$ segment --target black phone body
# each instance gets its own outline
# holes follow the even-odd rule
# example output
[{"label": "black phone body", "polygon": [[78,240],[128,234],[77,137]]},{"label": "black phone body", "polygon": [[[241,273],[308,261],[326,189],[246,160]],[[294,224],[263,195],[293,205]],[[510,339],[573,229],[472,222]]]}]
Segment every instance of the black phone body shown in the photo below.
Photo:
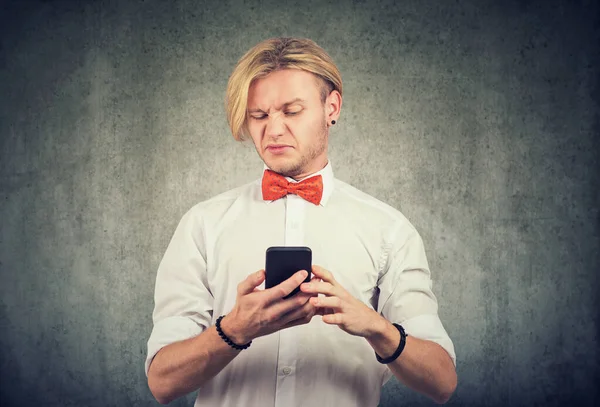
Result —
[{"label": "black phone body", "polygon": [[[290,278],[292,275],[301,270],[306,270],[308,274],[304,282],[310,282],[311,278],[312,260],[312,252],[309,247],[301,246],[276,246],[270,247],[266,250],[266,262],[265,271],[266,275],[265,286],[266,289],[271,288]],[[294,295],[300,291],[299,285],[288,295],[283,298],[286,299]]]}]

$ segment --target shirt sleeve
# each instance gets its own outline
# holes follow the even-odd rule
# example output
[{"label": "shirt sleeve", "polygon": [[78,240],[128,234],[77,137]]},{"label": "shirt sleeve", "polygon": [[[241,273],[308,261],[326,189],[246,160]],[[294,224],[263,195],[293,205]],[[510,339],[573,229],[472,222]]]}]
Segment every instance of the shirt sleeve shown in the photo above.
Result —
[{"label": "shirt sleeve", "polygon": [[147,344],[147,355],[145,363],[145,371],[147,376],[152,360],[158,351],[165,346],[175,342],[187,339],[198,335],[210,325],[212,319],[213,297],[208,285],[206,269],[206,255],[203,222],[198,212],[191,209],[181,219],[159,265],[156,278],[154,299],[156,304],[153,313],[153,328]]},{"label": "shirt sleeve", "polygon": [[422,239],[414,227],[408,223],[403,226],[396,227],[390,238],[385,244],[381,270],[378,282],[379,292],[378,312],[388,320],[402,325],[407,333],[414,337],[435,342],[445,349],[456,367],[456,357],[453,344],[442,324],[438,314],[438,302],[432,291],[432,281]]}]

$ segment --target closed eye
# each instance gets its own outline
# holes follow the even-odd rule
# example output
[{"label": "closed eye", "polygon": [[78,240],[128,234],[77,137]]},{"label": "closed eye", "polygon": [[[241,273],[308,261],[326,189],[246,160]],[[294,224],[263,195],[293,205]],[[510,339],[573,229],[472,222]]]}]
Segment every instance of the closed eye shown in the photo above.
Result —
[{"label": "closed eye", "polygon": [[[252,118],[256,120],[262,120],[266,118],[268,116],[266,115],[261,115],[259,116],[251,115]],[[285,112],[285,115],[288,116],[293,116],[297,115],[302,112],[300,111],[296,112]]]}]

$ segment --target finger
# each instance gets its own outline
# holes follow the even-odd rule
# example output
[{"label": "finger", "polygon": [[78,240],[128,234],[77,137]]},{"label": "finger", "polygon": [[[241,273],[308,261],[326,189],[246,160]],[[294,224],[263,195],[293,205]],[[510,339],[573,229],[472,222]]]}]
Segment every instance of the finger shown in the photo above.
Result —
[{"label": "finger", "polygon": [[321,316],[330,314],[334,314],[335,312],[332,308],[326,307],[315,307],[317,308],[316,315],[321,315]]},{"label": "finger", "polygon": [[268,294],[268,299],[272,301],[279,300],[288,295],[289,294],[304,281],[308,274],[307,270],[300,270],[293,275],[289,278],[276,286],[265,290]]},{"label": "finger", "polygon": [[321,281],[319,282],[303,283],[300,287],[300,291],[307,293],[312,293],[323,294],[329,296],[338,296],[339,294],[337,289],[331,283]]},{"label": "finger", "polygon": [[297,322],[297,324],[308,323],[316,313],[317,309],[308,302],[301,307],[293,310],[282,316],[279,321],[285,326],[293,322]]},{"label": "finger", "polygon": [[268,309],[268,315],[270,315],[272,320],[279,320],[283,316],[287,314],[296,310],[300,309],[307,304],[312,307],[309,303],[310,298],[312,298],[312,295],[303,293],[299,293],[287,299],[280,299],[267,305]]},{"label": "finger", "polygon": [[[311,282],[323,282],[321,281],[323,280],[318,277],[314,276],[311,278]],[[311,296],[312,297],[314,296],[315,297],[319,295],[318,293],[312,293]]]},{"label": "finger", "polygon": [[313,274],[320,278],[324,281],[334,284],[336,280],[333,277],[332,273],[320,266],[316,265],[312,265],[312,270]]},{"label": "finger", "polygon": [[343,323],[343,314],[339,313],[333,313],[335,314],[331,314],[323,315],[322,320],[326,323],[332,325],[339,325]]},{"label": "finger", "polygon": [[326,308],[331,309],[335,311],[343,311],[343,304],[342,300],[338,297],[318,297],[316,298],[314,297],[309,300],[312,305],[319,308]]},{"label": "finger", "polygon": [[237,290],[239,295],[245,295],[253,292],[255,288],[259,286],[263,281],[265,277],[264,269],[262,269],[257,272],[251,274],[244,280],[238,284],[238,288]]}]

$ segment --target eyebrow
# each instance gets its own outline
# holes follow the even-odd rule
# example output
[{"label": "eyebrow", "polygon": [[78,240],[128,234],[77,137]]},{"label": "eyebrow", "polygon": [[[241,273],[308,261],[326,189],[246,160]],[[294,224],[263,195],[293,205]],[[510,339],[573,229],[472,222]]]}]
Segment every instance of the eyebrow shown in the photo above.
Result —
[{"label": "eyebrow", "polygon": [[[297,103],[306,103],[306,101],[300,98],[296,98],[292,100],[283,104],[282,107],[283,108],[287,107],[290,105]],[[264,114],[264,111],[258,108],[254,108],[256,109],[252,109],[248,110],[248,113],[252,113],[263,112]]]}]

